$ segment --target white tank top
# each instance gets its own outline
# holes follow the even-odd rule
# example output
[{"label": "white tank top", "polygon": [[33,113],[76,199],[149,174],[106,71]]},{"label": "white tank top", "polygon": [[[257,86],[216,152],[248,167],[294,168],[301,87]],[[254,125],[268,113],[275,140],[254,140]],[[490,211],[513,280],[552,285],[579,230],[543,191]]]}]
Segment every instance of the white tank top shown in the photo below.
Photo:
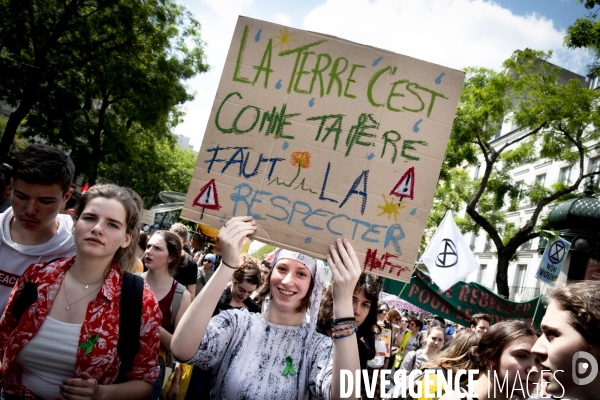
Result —
[{"label": "white tank top", "polygon": [[55,399],[61,399],[59,386],[65,378],[74,378],[77,350],[82,324],[73,324],[60,321],[48,316],[47,315],[38,332],[18,354],[16,358],[17,363],[22,367],[22,383],[37,396],[50,400]]}]

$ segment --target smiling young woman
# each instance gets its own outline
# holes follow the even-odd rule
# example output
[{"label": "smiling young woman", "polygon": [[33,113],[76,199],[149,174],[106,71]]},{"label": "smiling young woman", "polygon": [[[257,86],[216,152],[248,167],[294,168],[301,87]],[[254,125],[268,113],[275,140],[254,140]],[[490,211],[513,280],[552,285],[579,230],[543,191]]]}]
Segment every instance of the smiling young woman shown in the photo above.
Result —
[{"label": "smiling young woman", "polygon": [[315,277],[317,266],[315,260],[300,253],[278,250],[268,280],[269,301],[265,315],[247,313],[246,309],[227,310],[211,319],[212,311],[222,291],[231,277],[237,264],[244,239],[256,231],[256,222],[250,217],[234,217],[220,230],[219,237],[223,257],[221,265],[185,314],[173,338],[172,351],[181,360],[213,371],[216,380],[210,398],[245,399],[249,397],[267,399],[296,398],[300,399],[319,398],[340,398],[340,369],[356,370],[360,368],[358,352],[354,336],[356,325],[353,311],[352,298],[356,284],[361,273],[361,267],[349,241],[340,239],[331,247],[327,260],[333,275],[334,319],[345,323],[337,326],[333,341],[303,323],[304,311],[309,307],[315,324],[318,305],[314,300],[322,292]]},{"label": "smiling young woman", "polygon": [[[160,339],[160,312],[155,297],[149,289],[144,287],[142,321],[140,328],[140,348],[128,373],[126,382],[115,384],[121,363],[117,348],[119,330],[120,304],[123,272],[131,269],[134,265],[141,206],[141,199],[132,190],[112,185],[95,185],[84,194],[74,210],[72,230],[77,250],[75,257],[31,265],[14,287],[0,324],[0,356],[4,359],[2,379],[5,400],[16,398],[69,398],[92,399],[106,397],[113,399],[140,399],[147,398],[158,375],[157,361]],[[37,284],[37,301],[30,304],[18,322],[12,312],[27,282]]]}]

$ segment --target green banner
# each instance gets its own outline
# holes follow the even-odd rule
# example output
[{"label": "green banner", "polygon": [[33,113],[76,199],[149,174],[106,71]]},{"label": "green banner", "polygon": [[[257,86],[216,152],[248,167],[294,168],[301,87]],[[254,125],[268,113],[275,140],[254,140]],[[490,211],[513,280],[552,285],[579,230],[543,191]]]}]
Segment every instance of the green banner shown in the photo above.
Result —
[{"label": "green banner", "polygon": [[485,313],[492,315],[492,324],[504,320],[521,318],[530,321],[538,328],[545,312],[545,307],[543,303],[538,304],[540,296],[526,302],[514,302],[503,298],[481,285],[473,282],[469,283],[460,281],[444,293],[440,292],[437,286],[432,282],[430,277],[416,268],[410,280],[403,289],[399,297],[422,309],[465,326],[469,326],[472,314]]}]

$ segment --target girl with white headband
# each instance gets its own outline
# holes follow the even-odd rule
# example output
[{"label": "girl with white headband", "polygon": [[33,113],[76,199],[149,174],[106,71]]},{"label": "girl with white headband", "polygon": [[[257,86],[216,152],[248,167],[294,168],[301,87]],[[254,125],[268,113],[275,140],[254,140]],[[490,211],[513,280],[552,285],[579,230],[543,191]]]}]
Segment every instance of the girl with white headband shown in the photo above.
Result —
[{"label": "girl with white headband", "polygon": [[[222,250],[222,262],[210,280],[182,317],[171,343],[171,351],[179,360],[213,371],[215,381],[211,395],[211,399],[339,399],[341,392],[340,370],[345,369],[352,371],[360,369],[358,350],[354,335],[357,329],[353,311],[352,296],[361,271],[360,263],[349,241],[339,239],[331,247],[327,260],[333,276],[334,319],[332,325],[332,339],[313,331],[323,282],[318,273],[316,260],[300,253],[283,250],[277,251],[265,290],[270,290],[270,301],[265,314],[251,314],[245,309],[227,310],[211,319],[212,312],[238,261],[244,239],[256,231],[256,222],[250,217],[234,217],[220,230],[219,239]],[[303,324],[304,312],[311,309],[311,327]]]}]

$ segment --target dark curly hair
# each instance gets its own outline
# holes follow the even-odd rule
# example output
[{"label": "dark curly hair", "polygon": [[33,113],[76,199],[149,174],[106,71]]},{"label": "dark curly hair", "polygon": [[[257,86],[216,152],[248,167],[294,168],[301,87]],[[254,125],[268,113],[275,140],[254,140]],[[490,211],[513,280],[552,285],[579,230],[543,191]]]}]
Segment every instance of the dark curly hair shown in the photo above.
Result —
[{"label": "dark curly hair", "polygon": [[260,285],[261,276],[260,269],[258,265],[259,261],[255,258],[245,254],[242,254],[240,258],[240,262],[233,274],[232,279],[233,282],[238,283],[247,282],[251,284],[256,286]]},{"label": "dark curly hair", "polygon": [[[366,272],[362,272],[356,285],[354,292],[355,295],[364,289],[364,295],[371,303],[368,314],[364,321],[358,328],[357,334],[359,338],[367,338],[375,334],[378,330],[373,330],[373,326],[377,325],[378,300],[381,289],[380,285],[373,274]],[[318,324],[325,330],[329,329],[333,320],[333,296],[331,288],[324,291],[318,315]]]},{"label": "dark curly hair", "polygon": [[569,313],[568,321],[579,334],[586,340],[588,344],[597,346],[600,345],[600,295],[600,281],[582,281],[581,282],[571,283],[555,290],[548,295],[548,302],[555,301],[558,308]]}]

